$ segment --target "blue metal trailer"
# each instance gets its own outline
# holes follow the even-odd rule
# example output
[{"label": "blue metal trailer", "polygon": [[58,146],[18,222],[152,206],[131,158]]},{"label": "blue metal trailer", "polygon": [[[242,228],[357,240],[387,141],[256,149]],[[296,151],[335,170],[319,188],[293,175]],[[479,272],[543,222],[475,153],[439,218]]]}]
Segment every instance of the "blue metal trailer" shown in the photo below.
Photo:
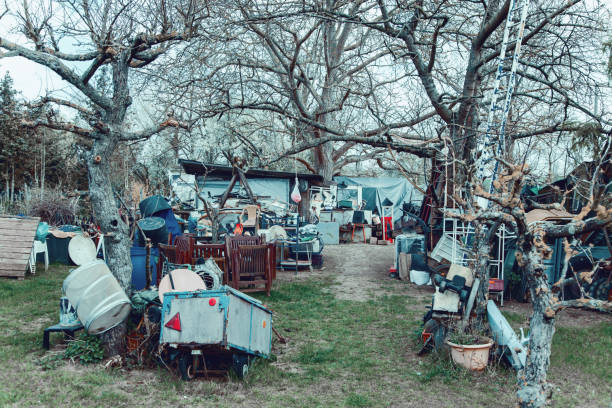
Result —
[{"label": "blue metal trailer", "polygon": [[240,379],[247,374],[249,361],[255,357],[269,358],[271,352],[272,330],[272,312],[258,300],[227,286],[221,286],[218,290],[183,292],[171,292],[164,294],[162,310],[160,337],[160,345],[173,349],[178,353],[178,367],[183,379],[190,380],[197,374],[207,375],[224,373],[228,369],[232,369]]}]

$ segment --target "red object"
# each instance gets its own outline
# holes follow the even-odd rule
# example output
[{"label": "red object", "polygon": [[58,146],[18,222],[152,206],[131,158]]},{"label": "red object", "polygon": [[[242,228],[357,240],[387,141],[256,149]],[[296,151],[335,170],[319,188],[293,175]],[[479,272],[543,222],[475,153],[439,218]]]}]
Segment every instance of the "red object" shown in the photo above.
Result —
[{"label": "red object", "polygon": [[210,298],[209,301],[209,305],[211,306],[215,306],[216,304],[216,298]]},{"label": "red object", "polygon": [[178,331],[181,331],[181,324],[180,317],[179,313],[176,313],[165,325],[165,327]]},{"label": "red object", "polygon": [[385,234],[386,235],[382,238],[390,242],[394,242],[393,241],[392,233],[393,229],[392,217],[388,216],[390,217],[383,217],[383,221]]},{"label": "red object", "polygon": [[504,290],[504,281],[500,279],[494,278],[490,278],[489,281],[489,291],[500,292]]},{"label": "red object", "polygon": [[235,235],[242,235],[244,229],[242,224],[238,223],[235,227],[234,232]]},{"label": "red object", "polygon": [[389,270],[389,273],[397,273],[398,269],[397,271],[397,268],[393,268],[392,266]]},{"label": "red object", "polygon": [[422,332],[422,341],[424,345],[427,341],[432,335],[432,333],[424,332]]}]

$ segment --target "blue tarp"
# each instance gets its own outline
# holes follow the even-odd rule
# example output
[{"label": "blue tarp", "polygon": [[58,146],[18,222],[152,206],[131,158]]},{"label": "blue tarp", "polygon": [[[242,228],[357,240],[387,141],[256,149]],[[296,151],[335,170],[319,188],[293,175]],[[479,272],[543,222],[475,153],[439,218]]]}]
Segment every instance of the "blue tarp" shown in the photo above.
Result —
[{"label": "blue tarp", "polygon": [[362,192],[362,198],[368,201],[366,208],[371,208],[371,203],[364,196],[373,197],[373,192],[366,190],[370,188],[376,188],[376,208],[379,214],[382,214],[382,202],[387,198],[394,203],[394,213],[393,215],[395,220],[399,219],[402,215],[401,207],[404,202],[413,204],[419,207],[423,198],[423,194],[414,188],[414,186],[404,178],[382,177],[354,177],[338,176],[333,179],[339,184],[343,182],[349,186],[354,185],[363,187]]},{"label": "blue tarp", "polygon": [[182,235],[182,230],[178,223],[172,210],[173,209],[167,209],[155,213],[154,216],[164,219],[166,226],[167,231],[172,234],[173,239],[177,236]]}]

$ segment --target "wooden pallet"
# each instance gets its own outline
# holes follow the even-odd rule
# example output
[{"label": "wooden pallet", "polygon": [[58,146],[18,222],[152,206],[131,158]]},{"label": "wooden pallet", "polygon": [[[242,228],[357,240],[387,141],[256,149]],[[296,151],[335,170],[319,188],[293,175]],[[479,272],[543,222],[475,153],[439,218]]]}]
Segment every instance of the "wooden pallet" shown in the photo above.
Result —
[{"label": "wooden pallet", "polygon": [[19,279],[23,279],[27,270],[36,232],[40,221],[39,217],[0,216],[0,277],[15,277]]}]

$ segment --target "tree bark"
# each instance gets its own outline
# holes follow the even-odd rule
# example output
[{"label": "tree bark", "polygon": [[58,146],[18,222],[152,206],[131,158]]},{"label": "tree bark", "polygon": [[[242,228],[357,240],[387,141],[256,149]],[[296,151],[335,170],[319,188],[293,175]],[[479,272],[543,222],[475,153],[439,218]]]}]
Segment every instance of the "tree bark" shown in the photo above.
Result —
[{"label": "tree bark", "polygon": [[548,285],[548,279],[542,265],[542,258],[535,248],[531,247],[531,243],[523,244],[522,249],[525,264],[523,268],[526,274],[532,301],[533,312],[530,320],[529,343],[527,353],[526,367],[517,374],[518,387],[517,396],[521,408],[533,408],[542,407],[546,405],[552,394],[552,387],[546,381],[548,368],[550,364],[551,345],[555,329],[555,313],[553,309],[552,293]]},{"label": "tree bark", "polygon": [[332,159],[333,147],[333,143],[328,142],[322,145],[318,146],[313,149],[314,161],[314,167],[319,175],[323,177],[324,183],[328,183],[332,181],[334,173],[334,163]]},{"label": "tree bark", "polygon": [[[131,101],[127,84],[128,74],[127,56],[125,51],[113,64],[113,110],[105,112],[110,129],[109,133],[102,133],[95,138],[87,159],[88,176],[90,197],[95,220],[107,238],[105,242],[106,262],[109,268],[127,295],[131,296],[131,287],[132,269],[130,251],[131,243],[129,237],[129,228],[121,218],[112,188],[111,173],[116,170],[111,167],[111,157],[118,144],[123,127],[126,111]],[[126,324],[123,323],[103,334],[106,355],[122,354],[125,349]]]},{"label": "tree bark", "polygon": [[473,249],[475,253],[474,278],[479,278],[481,283],[478,290],[474,306],[474,311],[476,314],[476,322],[479,327],[484,327],[484,322],[487,314],[487,308],[489,283],[489,256],[490,248],[489,241],[485,232],[484,227],[480,222],[474,222],[473,225],[475,229],[474,244]]}]

